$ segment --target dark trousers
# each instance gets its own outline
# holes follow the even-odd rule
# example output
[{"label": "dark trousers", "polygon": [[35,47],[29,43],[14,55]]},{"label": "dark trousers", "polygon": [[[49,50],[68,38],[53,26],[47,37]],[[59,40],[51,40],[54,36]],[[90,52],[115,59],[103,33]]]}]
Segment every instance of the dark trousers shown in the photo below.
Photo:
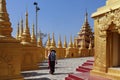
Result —
[{"label": "dark trousers", "polygon": [[49,61],[49,63],[50,73],[54,73],[55,69],[55,61]]}]

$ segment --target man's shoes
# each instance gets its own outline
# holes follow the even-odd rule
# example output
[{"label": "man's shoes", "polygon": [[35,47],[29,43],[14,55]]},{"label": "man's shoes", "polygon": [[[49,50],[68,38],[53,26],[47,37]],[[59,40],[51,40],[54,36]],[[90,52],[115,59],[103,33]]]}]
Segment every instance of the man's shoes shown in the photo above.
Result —
[{"label": "man's shoes", "polygon": [[53,72],[50,73],[53,75]]}]

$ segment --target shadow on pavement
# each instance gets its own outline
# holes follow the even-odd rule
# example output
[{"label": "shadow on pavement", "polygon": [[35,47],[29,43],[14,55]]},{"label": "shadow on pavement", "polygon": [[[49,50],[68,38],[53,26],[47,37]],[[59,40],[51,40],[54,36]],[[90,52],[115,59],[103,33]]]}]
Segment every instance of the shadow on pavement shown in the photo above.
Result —
[{"label": "shadow on pavement", "polygon": [[49,71],[49,67],[47,66],[39,66],[40,68],[40,70],[48,69]]},{"label": "shadow on pavement", "polygon": [[27,80],[51,80],[51,79],[44,77],[43,78],[39,78],[35,79],[37,78],[33,79],[35,78],[29,79],[24,79]]},{"label": "shadow on pavement", "polygon": [[59,75],[66,74],[70,74],[68,73],[55,73],[52,75]]},{"label": "shadow on pavement", "polygon": [[50,74],[48,73],[43,73],[31,72],[26,72],[28,73],[23,73],[21,74],[25,77],[33,77],[43,75]]}]

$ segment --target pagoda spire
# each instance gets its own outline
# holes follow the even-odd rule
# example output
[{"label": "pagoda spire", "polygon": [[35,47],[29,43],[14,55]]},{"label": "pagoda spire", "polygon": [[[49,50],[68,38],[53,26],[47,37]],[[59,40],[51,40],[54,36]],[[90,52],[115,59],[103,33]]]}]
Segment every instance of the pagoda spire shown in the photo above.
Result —
[{"label": "pagoda spire", "polygon": [[88,13],[86,8],[85,19],[85,23],[88,22]]},{"label": "pagoda spire", "polygon": [[19,38],[21,41],[21,39],[23,32],[23,19],[21,19],[20,24],[19,31],[20,29],[19,34]]},{"label": "pagoda spire", "polygon": [[28,21],[28,11],[26,11],[26,21],[24,33],[26,33],[30,34],[29,30]]},{"label": "pagoda spire", "polygon": [[58,48],[62,48],[61,36],[59,34],[58,44]]},{"label": "pagoda spire", "polygon": [[23,19],[21,19],[21,26],[20,24],[21,28],[21,35],[23,32]]},{"label": "pagoda spire", "polygon": [[[78,38],[77,36],[76,40],[78,44],[77,46],[80,48],[82,42],[83,44],[83,35],[85,39],[84,42],[85,40],[85,44],[89,44],[90,40],[89,35],[92,35],[92,33],[88,20],[88,14],[86,9],[85,17],[85,21],[82,26],[82,27],[78,33]],[[86,45],[86,48],[90,47],[88,46],[90,45]]]},{"label": "pagoda spire", "polygon": [[[9,16],[6,9],[6,0],[0,0],[0,38],[2,39],[0,41],[7,41],[7,40],[12,41],[12,40],[16,40],[14,38],[12,38],[11,33],[12,32],[11,23],[10,24]],[[8,39],[8,38],[11,38],[11,39]],[[7,38],[7,39],[6,39]]]},{"label": "pagoda spire", "polygon": [[22,42],[24,45],[28,45],[26,44],[30,43],[31,39],[30,34],[28,23],[28,12],[26,10],[26,22],[24,31],[22,35]]},{"label": "pagoda spire", "polygon": [[72,36],[70,36],[70,39],[69,46],[67,47],[72,48],[73,47],[72,38]]},{"label": "pagoda spire", "polygon": [[50,34],[48,34],[48,39],[46,44],[46,48],[50,48],[51,43],[50,40]]},{"label": "pagoda spire", "polygon": [[64,38],[64,48],[67,48],[67,46],[66,35]]},{"label": "pagoda spire", "polygon": [[39,35],[40,35],[38,39],[38,47],[43,47],[42,39],[41,32],[39,30]]},{"label": "pagoda spire", "polygon": [[34,23],[32,26],[32,32],[31,39],[31,43],[36,45],[36,40],[34,28]]},{"label": "pagoda spire", "polygon": [[19,27],[19,21],[17,25],[17,30],[16,39],[19,40],[19,30],[20,32]]},{"label": "pagoda spire", "polygon": [[52,35],[51,46],[51,48],[56,48],[56,45],[54,37],[54,32]]}]

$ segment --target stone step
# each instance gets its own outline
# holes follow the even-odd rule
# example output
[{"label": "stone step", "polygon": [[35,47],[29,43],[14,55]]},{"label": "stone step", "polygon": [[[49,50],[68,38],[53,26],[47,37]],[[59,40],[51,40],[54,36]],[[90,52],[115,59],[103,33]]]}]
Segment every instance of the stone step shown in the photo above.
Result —
[{"label": "stone step", "polygon": [[98,76],[90,76],[90,73],[88,72],[84,72],[86,73],[79,73],[69,74],[69,76],[67,77],[68,78],[64,80],[112,80],[110,79],[105,78]]},{"label": "stone step", "polygon": [[87,66],[79,66],[78,68],[89,70],[92,70],[93,66],[94,65],[89,65]]},{"label": "stone step", "polygon": [[85,62],[94,62],[94,60],[88,60]]},{"label": "stone step", "polygon": [[86,73],[79,73],[69,74],[68,77],[70,77],[75,80],[88,80],[89,72],[84,72]]},{"label": "stone step", "polygon": [[94,62],[86,62],[82,64],[82,66],[93,65]]},{"label": "stone step", "polygon": [[87,80],[112,80],[110,79],[104,78],[100,76],[89,76],[89,79]]},{"label": "stone step", "polygon": [[76,80],[70,77],[65,77],[65,80]]},{"label": "stone step", "polygon": [[114,74],[112,75],[116,74],[118,75],[119,73],[120,75],[120,67],[112,67],[114,68],[109,68],[108,71],[109,74]]},{"label": "stone step", "polygon": [[89,72],[90,70],[85,69],[81,68],[76,68],[76,71],[81,72]]}]

